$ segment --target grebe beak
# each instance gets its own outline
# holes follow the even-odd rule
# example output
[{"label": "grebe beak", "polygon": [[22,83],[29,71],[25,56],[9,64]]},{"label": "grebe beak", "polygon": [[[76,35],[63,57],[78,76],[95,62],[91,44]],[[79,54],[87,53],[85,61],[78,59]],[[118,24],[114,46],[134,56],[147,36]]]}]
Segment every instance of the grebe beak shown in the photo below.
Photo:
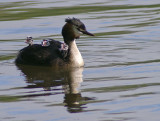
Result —
[{"label": "grebe beak", "polygon": [[82,33],[87,35],[94,36],[95,36],[95,35],[85,30],[80,32],[82,32]]}]

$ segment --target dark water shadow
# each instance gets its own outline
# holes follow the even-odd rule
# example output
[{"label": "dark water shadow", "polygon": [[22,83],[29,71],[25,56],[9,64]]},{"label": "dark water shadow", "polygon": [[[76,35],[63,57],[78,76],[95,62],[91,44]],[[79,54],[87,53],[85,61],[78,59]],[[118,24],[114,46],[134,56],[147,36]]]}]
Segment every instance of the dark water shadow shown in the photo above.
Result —
[{"label": "dark water shadow", "polygon": [[46,91],[50,92],[52,93],[38,94],[34,94],[34,92],[32,92],[32,94],[25,96],[28,97],[32,97],[48,95],[53,95],[53,93],[56,89],[53,88],[57,86],[62,86],[62,90],[64,90],[64,104],[67,109],[70,113],[83,112],[86,107],[86,103],[90,100],[93,100],[93,98],[87,97],[83,97],[81,93],[78,89],[83,81],[83,77],[82,72],[83,72],[83,68],[79,68],[61,69],[54,69],[50,67],[29,66],[20,65],[17,65],[18,69],[21,70],[22,74],[25,78],[26,83],[28,83],[27,87],[24,88],[43,88],[45,92]]}]

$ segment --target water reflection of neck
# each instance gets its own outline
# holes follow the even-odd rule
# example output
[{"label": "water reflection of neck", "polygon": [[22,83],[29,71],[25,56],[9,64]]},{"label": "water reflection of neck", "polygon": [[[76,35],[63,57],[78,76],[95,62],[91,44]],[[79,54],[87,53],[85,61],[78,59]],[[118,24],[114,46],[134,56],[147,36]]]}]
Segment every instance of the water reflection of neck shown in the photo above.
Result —
[{"label": "water reflection of neck", "polygon": [[84,82],[83,81],[82,76],[83,78],[82,74],[83,70],[83,66],[82,68],[74,68],[70,71],[69,72],[67,76],[65,78],[65,82],[67,82],[67,84],[63,86],[65,93],[66,94],[78,94],[79,92],[78,88],[80,87],[80,83]]},{"label": "water reflection of neck", "polygon": [[83,98],[79,90],[78,89],[80,86],[81,82],[83,82],[82,76],[83,68],[77,68],[72,70],[68,73],[70,74],[66,76],[65,80],[66,84],[64,85],[63,86],[65,94],[64,99],[65,106],[67,107],[68,112],[74,113],[78,112],[82,112],[83,110],[83,108],[81,102],[83,99]]}]

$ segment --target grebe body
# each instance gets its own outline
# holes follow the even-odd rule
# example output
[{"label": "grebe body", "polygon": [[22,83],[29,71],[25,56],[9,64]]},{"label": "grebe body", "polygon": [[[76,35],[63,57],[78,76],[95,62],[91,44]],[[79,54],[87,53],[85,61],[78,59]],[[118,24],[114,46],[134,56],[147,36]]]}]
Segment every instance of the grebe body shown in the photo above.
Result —
[{"label": "grebe body", "polygon": [[20,50],[18,55],[15,61],[16,64],[35,65],[52,66],[56,66],[58,67],[63,66],[76,67],[80,67],[84,66],[84,62],[80,52],[76,44],[76,41],[74,41],[80,37],[80,33],[86,34],[91,36],[95,36],[87,31],[85,26],[79,19],[75,18],[68,18],[64,21],[67,23],[63,26],[62,30],[62,34],[64,41],[64,43],[51,39],[47,40],[43,40],[42,44],[28,44],[30,45]]}]

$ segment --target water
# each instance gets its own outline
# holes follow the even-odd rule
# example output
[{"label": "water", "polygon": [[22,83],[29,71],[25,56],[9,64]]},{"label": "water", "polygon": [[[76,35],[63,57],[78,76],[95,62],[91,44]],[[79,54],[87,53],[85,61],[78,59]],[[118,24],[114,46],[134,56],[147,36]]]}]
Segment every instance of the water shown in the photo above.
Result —
[{"label": "water", "polygon": [[[78,120],[107,121],[160,121],[160,107],[159,96],[160,80],[160,43],[159,39],[160,23],[160,13],[159,15],[160,4],[159,0],[141,0],[141,3],[137,0],[103,0],[99,1],[95,0],[90,1],[56,0],[58,1],[46,0],[33,1],[27,0],[7,0],[0,2],[0,62],[1,66],[0,71],[0,120],[7,121],[73,121]],[[33,37],[36,43],[40,43],[43,38],[54,38],[62,42],[61,29],[64,24],[64,19],[68,17],[75,17],[79,18],[85,23],[88,30],[97,36],[93,37],[83,36],[76,41],[85,62],[85,68],[58,71],[48,67],[20,66],[15,66],[14,61],[16,55],[20,49],[27,45],[24,43],[25,37],[29,35]]]}]

